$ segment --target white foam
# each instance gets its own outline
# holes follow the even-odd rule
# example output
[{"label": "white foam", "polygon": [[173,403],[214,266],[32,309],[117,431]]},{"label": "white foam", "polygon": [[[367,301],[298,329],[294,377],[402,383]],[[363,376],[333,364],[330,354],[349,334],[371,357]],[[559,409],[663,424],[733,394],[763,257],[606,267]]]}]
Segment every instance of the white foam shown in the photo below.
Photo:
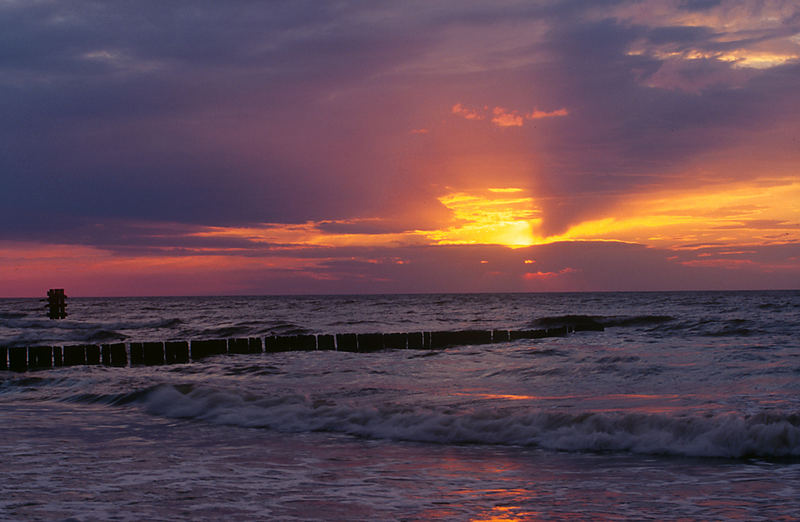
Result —
[{"label": "white foam", "polygon": [[706,417],[677,417],[660,414],[626,413],[564,413],[488,410],[458,411],[390,406],[377,407],[327,401],[313,401],[302,395],[293,394],[271,397],[245,396],[235,392],[198,386],[186,393],[165,384],[142,398],[146,410],[153,414],[176,418],[190,418],[218,424],[265,428],[288,432],[329,431],[371,438],[440,443],[473,443],[533,446],[564,451],[624,451],[633,453],[737,458],[749,456],[776,457],[800,456],[800,414],[721,415]]}]

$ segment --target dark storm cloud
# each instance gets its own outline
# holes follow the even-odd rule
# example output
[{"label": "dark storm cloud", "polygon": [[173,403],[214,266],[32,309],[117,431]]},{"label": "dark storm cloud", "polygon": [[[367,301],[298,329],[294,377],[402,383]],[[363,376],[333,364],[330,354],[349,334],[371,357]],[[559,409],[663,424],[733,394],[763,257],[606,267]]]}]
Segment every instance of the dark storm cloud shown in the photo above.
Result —
[{"label": "dark storm cloud", "polygon": [[[1,237],[35,237],[40,226],[63,228],[74,221],[125,218],[213,224],[265,221],[298,222],[341,213],[349,204],[346,189],[338,199],[329,197],[335,187],[350,188],[364,173],[346,180],[347,167],[337,169],[335,161],[323,168],[325,145],[317,142],[326,125],[337,131],[337,114],[327,107],[315,107],[321,97],[402,59],[415,44],[393,27],[376,28],[356,19],[353,8],[345,4],[290,2],[175,3],[47,2],[8,4],[0,8],[0,74],[0,137],[3,143],[0,164],[4,188],[0,197]],[[304,155],[319,157],[315,165],[296,160]],[[311,124],[321,129],[298,130],[296,126]],[[281,137],[294,134],[287,148]]]}]

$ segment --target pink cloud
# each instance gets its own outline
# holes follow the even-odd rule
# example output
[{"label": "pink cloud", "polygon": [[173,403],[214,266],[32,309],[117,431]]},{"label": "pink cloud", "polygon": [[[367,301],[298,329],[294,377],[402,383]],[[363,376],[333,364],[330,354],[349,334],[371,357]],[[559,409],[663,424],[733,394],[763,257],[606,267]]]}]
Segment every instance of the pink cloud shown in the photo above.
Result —
[{"label": "pink cloud", "polygon": [[176,253],[170,255],[137,253],[64,245],[0,244],[0,296],[43,296],[48,288],[66,288],[68,296],[259,294],[457,292],[657,290],[672,289],[758,289],[795,287],[800,271],[797,261],[800,244],[754,247],[756,253],[730,264],[706,258],[692,262],[694,254],[605,241],[601,242],[562,242],[516,249],[481,245],[346,247],[299,247],[255,248],[252,252]]},{"label": "pink cloud", "polygon": [[466,119],[471,120],[481,120],[486,117],[481,114],[477,110],[468,108],[457,102],[452,108],[452,113],[460,116]]},{"label": "pink cloud", "polygon": [[556,272],[544,272],[540,271],[534,272],[527,272],[523,274],[523,278],[527,280],[542,280],[551,279],[568,274],[572,273],[577,272],[577,270],[569,267],[567,267]]},{"label": "pink cloud", "polygon": [[539,119],[553,117],[557,117],[566,116],[570,113],[564,108],[551,111],[541,111],[537,109],[526,115],[526,119]]},{"label": "pink cloud", "polygon": [[517,111],[509,111],[501,107],[495,107],[493,110],[493,114],[492,123],[500,127],[521,127],[523,124],[523,119]]},{"label": "pink cloud", "polygon": [[532,120],[566,116],[570,113],[564,108],[551,111],[543,111],[536,109],[529,113],[523,113],[518,110],[510,109],[500,106],[496,106],[489,111],[489,107],[485,106],[477,109],[466,107],[459,103],[452,107],[451,112],[468,120],[483,120],[490,117],[491,123],[499,127],[522,127],[526,120]]}]

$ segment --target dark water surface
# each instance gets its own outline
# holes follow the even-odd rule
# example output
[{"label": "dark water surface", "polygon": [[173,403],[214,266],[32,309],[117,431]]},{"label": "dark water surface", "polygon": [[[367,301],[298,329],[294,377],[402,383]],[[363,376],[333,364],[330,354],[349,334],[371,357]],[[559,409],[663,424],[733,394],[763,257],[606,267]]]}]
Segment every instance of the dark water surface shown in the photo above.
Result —
[{"label": "dark water surface", "polygon": [[74,367],[24,373],[0,373],[0,517],[7,519],[178,519],[381,520],[683,519],[800,519],[800,291],[777,292],[716,292],[84,299],[70,299],[67,320],[49,321],[39,300],[0,300],[0,346],[241,337],[306,333],[385,332],[548,327],[571,315],[586,315],[605,325],[605,331],[434,351],[390,350],[366,354],[329,351],[223,356],[183,365],[132,368]]}]

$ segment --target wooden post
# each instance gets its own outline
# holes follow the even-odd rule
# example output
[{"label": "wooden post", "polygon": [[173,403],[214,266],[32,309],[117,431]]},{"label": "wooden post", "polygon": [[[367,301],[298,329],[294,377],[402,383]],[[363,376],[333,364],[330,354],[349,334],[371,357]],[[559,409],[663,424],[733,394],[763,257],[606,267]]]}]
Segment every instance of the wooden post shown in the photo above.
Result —
[{"label": "wooden post", "polygon": [[164,343],[162,342],[142,342],[143,361],[145,365],[153,366],[154,365],[161,365],[165,364]]},{"label": "wooden post", "polygon": [[340,351],[357,352],[357,334],[336,334],[336,342],[337,350]]},{"label": "wooden post", "polygon": [[389,333],[387,334],[383,334],[383,344],[385,348],[398,349],[406,349],[408,342],[408,334],[404,333]]},{"label": "wooden post", "polygon": [[317,350],[335,350],[335,346],[334,335],[329,335],[321,334],[317,336]]},{"label": "wooden post", "polygon": [[167,341],[164,348],[165,358],[165,363],[168,364],[189,363],[189,343],[186,341]]},{"label": "wooden post", "polygon": [[112,344],[105,344],[101,346],[102,354],[102,364],[108,366],[123,367],[127,366],[127,353],[125,343],[114,343]]},{"label": "wooden post", "polygon": [[53,368],[53,350],[51,346],[32,346],[28,348],[28,369],[38,369]]},{"label": "wooden post", "polygon": [[101,347],[98,345],[85,345],[86,363],[88,365],[97,365],[101,364]]},{"label": "wooden post", "polygon": [[72,345],[63,347],[63,366],[67,366],[86,365],[87,361],[86,354],[86,345]]},{"label": "wooden post", "polygon": [[424,341],[425,337],[423,332],[413,332],[407,334],[408,344],[408,349],[415,349],[415,350],[424,348]]},{"label": "wooden post", "polygon": [[372,352],[382,350],[384,346],[383,343],[383,335],[380,333],[362,333],[357,335],[358,347],[358,352]]},{"label": "wooden post", "polygon": [[47,293],[48,299],[49,319],[63,319],[67,316],[66,309],[66,296],[63,289],[50,289]]},{"label": "wooden post", "polygon": [[20,372],[25,372],[28,366],[27,361],[27,347],[12,347],[8,349],[9,355],[9,370]]},{"label": "wooden post", "polygon": [[248,338],[234,338],[228,340],[228,354],[245,354],[249,353],[250,348],[250,344]]},{"label": "wooden post", "polygon": [[248,349],[249,353],[262,353],[263,351],[262,341],[261,338],[256,337],[248,338]]},{"label": "wooden post", "polygon": [[507,342],[510,340],[510,335],[508,330],[492,330],[492,339],[494,343]]}]

